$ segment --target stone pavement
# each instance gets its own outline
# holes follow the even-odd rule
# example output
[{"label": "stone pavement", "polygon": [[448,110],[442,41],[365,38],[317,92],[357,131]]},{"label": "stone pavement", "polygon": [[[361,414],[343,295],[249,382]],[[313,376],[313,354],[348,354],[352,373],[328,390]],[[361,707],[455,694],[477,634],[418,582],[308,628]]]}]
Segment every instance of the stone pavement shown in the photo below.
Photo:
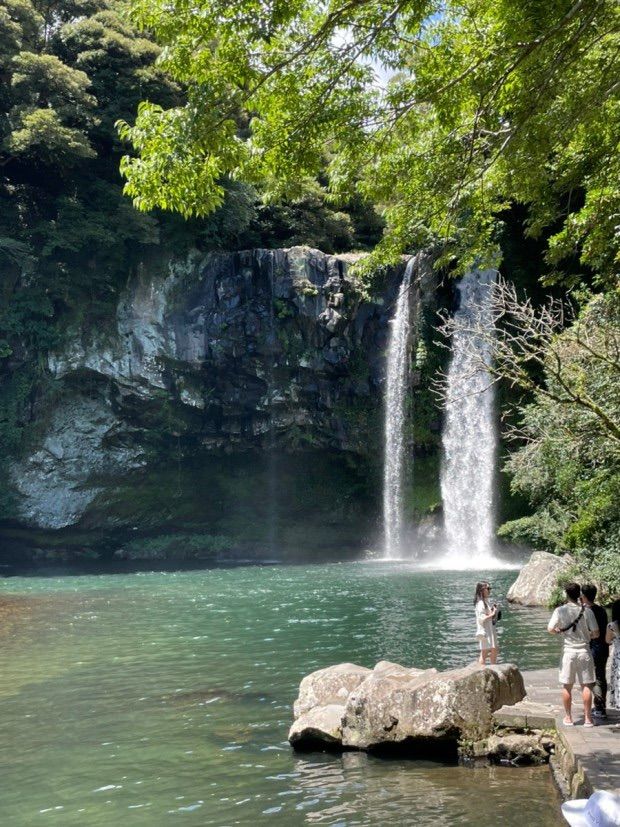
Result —
[{"label": "stone pavement", "polygon": [[620,793],[620,710],[608,710],[608,719],[603,723],[597,721],[595,728],[583,728],[583,708],[580,689],[573,687],[573,719],[577,725],[573,727],[562,726],[563,714],[557,668],[522,672],[528,697],[517,705],[503,707],[495,713],[496,722],[519,728],[556,728],[558,735],[554,770],[560,770],[566,781],[566,793],[570,798],[586,797],[599,788]]}]

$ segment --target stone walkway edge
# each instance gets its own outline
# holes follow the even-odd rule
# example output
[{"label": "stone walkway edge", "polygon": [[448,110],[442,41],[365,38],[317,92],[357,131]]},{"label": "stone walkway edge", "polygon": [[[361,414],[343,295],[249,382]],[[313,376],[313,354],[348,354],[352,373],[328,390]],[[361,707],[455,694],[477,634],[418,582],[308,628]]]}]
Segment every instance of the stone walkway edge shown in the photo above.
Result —
[{"label": "stone walkway edge", "polygon": [[562,725],[563,715],[560,699],[561,688],[558,682],[558,669],[522,671],[527,694],[526,699],[514,705],[501,707],[494,715],[497,724],[517,728],[530,729],[556,729],[558,735],[556,753],[552,761],[552,768],[562,792],[569,798],[586,798],[598,789],[620,793],[620,710],[608,710],[608,720],[596,722],[595,728],[583,728],[583,707],[581,701],[581,693],[578,687],[573,687],[573,719],[576,724],[573,728]]}]

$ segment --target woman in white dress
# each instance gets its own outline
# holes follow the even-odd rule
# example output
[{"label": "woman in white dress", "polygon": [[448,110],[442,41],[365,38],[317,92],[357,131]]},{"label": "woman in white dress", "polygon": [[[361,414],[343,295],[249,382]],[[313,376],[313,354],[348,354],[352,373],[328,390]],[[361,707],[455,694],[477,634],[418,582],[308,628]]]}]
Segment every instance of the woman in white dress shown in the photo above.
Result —
[{"label": "woman in white dress", "polygon": [[497,613],[497,605],[490,603],[491,586],[487,581],[477,583],[474,601],[476,624],[476,638],[479,644],[480,649],[479,664],[484,665],[488,656],[492,665],[497,662],[498,649],[496,628],[494,623]]},{"label": "woman in white dress", "polygon": [[606,631],[606,642],[612,646],[611,657],[610,681],[609,688],[608,705],[613,708],[620,709],[620,600],[616,600],[612,606],[612,621],[608,625]]}]

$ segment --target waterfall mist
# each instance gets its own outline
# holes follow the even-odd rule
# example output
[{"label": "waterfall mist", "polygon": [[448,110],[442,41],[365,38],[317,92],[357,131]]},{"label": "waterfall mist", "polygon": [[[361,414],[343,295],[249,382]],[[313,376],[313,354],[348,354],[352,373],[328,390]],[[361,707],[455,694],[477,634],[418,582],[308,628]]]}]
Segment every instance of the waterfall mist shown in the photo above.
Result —
[{"label": "waterfall mist", "polygon": [[452,352],[447,381],[447,398],[442,440],[443,454],[441,474],[441,489],[443,505],[446,548],[442,563],[451,568],[477,568],[496,564],[493,554],[494,523],[493,496],[497,440],[494,407],[494,393],[489,372],[482,367],[490,361],[489,348],[472,331],[477,325],[488,326],[492,324],[491,289],[497,275],[495,270],[475,270],[466,274],[459,283],[460,305],[455,315],[455,330],[452,341]]},{"label": "waterfall mist", "polygon": [[399,291],[391,325],[387,355],[384,430],[383,524],[384,528],[384,558],[391,559],[402,556],[403,524],[403,486],[406,466],[405,441],[406,399],[409,375],[410,292],[412,274],[415,266],[416,258],[412,258],[408,263]]}]

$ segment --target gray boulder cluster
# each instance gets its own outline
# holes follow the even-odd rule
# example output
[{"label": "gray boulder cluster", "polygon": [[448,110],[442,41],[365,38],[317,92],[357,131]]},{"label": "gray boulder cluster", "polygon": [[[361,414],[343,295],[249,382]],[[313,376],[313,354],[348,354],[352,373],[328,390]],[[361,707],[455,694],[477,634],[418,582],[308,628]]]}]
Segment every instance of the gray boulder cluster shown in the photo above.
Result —
[{"label": "gray boulder cluster", "polygon": [[372,669],[349,663],[340,664],[313,672],[302,680],[294,709],[295,720],[289,732],[289,741],[297,750],[318,748],[374,750],[403,749],[413,756],[428,754],[429,749],[456,755],[457,745],[463,741],[476,742],[489,736],[493,728],[493,712],[503,706],[518,703],[526,696],[522,675],[516,666],[508,664],[481,667],[477,664],[442,672],[432,669],[407,668],[383,660]]}]

